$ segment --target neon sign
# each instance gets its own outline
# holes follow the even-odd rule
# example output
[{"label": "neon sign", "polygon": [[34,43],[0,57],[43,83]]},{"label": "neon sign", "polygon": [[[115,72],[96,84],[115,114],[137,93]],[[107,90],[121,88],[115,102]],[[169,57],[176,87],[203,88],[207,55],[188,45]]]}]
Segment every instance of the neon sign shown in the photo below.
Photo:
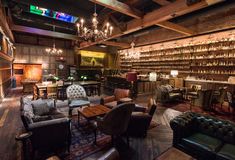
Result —
[{"label": "neon sign", "polygon": [[49,9],[38,7],[39,6],[30,5],[30,13],[31,13],[43,16],[52,18],[54,19],[63,21],[71,23],[75,23],[77,21],[78,17],[77,17],[67,14],[60,12],[54,11]]}]

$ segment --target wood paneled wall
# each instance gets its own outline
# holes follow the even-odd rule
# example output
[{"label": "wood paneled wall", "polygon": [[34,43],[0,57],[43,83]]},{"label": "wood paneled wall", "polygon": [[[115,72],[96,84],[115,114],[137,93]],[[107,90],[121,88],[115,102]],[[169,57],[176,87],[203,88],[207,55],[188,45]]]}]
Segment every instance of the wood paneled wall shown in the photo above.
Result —
[{"label": "wood paneled wall", "polygon": [[[58,73],[58,65],[62,63],[65,65],[65,69],[62,71],[64,72],[63,75],[67,75],[68,73],[67,67],[66,66],[70,65],[74,65],[74,51],[71,49],[63,49],[63,54],[59,55],[51,55],[47,53],[46,53],[45,49],[48,47],[31,45],[21,44],[17,44],[15,45],[16,49],[15,54],[15,58],[14,63],[23,64],[42,64],[43,76],[49,75],[50,74],[54,74]],[[59,60],[62,56],[63,60]]]}]

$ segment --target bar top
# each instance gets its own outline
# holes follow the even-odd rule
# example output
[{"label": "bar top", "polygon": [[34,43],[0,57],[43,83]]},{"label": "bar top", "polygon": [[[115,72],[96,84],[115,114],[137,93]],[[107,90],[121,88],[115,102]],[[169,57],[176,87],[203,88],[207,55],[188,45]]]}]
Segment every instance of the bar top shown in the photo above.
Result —
[{"label": "bar top", "polygon": [[197,82],[210,83],[215,83],[222,84],[235,85],[235,83],[233,83],[226,81],[219,81],[209,80],[205,80],[191,79],[185,79],[185,81]]}]

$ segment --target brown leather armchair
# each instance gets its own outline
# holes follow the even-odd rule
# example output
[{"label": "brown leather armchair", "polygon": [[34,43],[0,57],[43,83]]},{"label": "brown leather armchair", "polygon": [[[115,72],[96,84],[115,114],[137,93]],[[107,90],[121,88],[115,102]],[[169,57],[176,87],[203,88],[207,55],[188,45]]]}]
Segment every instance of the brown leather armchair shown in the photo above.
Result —
[{"label": "brown leather armchair", "polygon": [[114,95],[101,98],[100,104],[104,105],[110,108],[116,107],[117,106],[119,101],[120,101],[120,99],[129,97],[130,95],[130,90],[128,89],[120,89],[118,88],[114,90]]},{"label": "brown leather armchair", "polygon": [[149,127],[152,120],[152,118],[156,110],[157,106],[155,100],[151,98],[149,101],[148,105],[145,111],[143,112],[132,112],[131,119],[128,126],[127,133],[125,133],[129,136],[140,137],[145,137],[147,135],[147,131]]},{"label": "brown leather armchair", "polygon": [[[130,119],[132,111],[134,110],[135,104],[133,103],[125,103],[121,104],[116,107],[115,107],[102,118],[97,118],[97,120],[95,124],[94,122],[95,128],[108,135],[111,135],[112,137],[112,142],[114,137],[115,136],[119,136],[126,132]],[[97,130],[95,130],[95,144],[96,142],[96,134]]]}]

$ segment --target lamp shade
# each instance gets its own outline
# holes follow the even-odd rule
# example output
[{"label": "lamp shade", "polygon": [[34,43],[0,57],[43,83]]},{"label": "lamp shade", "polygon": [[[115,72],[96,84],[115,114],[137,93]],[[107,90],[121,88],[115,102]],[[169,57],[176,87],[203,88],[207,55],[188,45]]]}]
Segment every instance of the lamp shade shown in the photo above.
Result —
[{"label": "lamp shade", "polygon": [[128,71],[127,76],[126,78],[128,82],[133,82],[137,81],[137,73],[135,72],[129,72]]},{"label": "lamp shade", "polygon": [[151,72],[149,75],[149,81],[157,81],[157,73],[155,72]]},{"label": "lamp shade", "polygon": [[171,70],[170,74],[174,77],[176,77],[178,74],[178,70]]}]

